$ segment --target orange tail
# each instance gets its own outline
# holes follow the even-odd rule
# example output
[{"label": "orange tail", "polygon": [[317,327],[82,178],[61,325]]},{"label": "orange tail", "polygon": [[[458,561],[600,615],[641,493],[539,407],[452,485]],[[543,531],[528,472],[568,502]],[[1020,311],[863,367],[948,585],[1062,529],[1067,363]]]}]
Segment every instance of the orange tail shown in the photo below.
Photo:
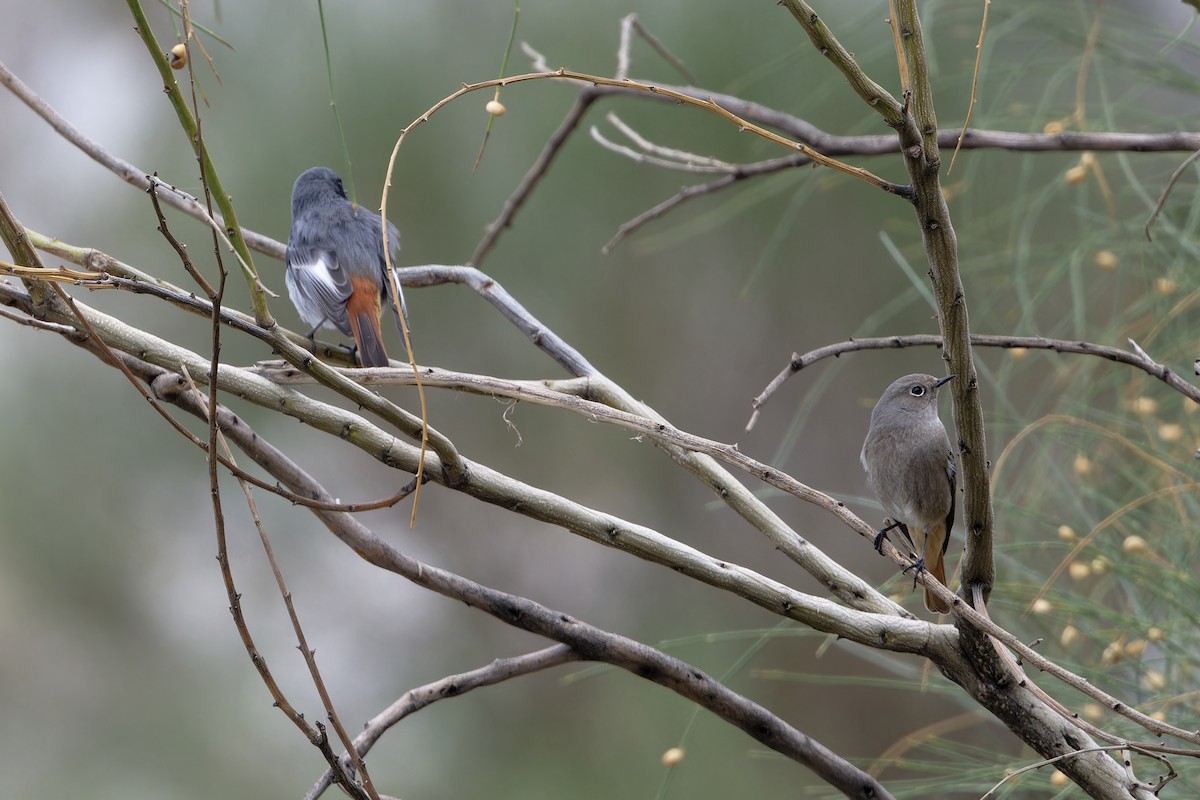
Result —
[{"label": "orange tail", "polygon": [[[944,524],[935,524],[927,532],[924,551],[925,565],[928,573],[943,585],[947,582],[944,561],[944,549],[947,532]],[[926,588],[924,598],[926,609],[931,612],[944,614],[950,612],[950,606]]]},{"label": "orange tail", "polygon": [[358,354],[360,365],[364,367],[388,367],[388,358],[382,343],[382,333],[380,323],[381,306],[380,295],[380,287],[369,279],[351,277],[352,292],[347,301],[347,313]]}]

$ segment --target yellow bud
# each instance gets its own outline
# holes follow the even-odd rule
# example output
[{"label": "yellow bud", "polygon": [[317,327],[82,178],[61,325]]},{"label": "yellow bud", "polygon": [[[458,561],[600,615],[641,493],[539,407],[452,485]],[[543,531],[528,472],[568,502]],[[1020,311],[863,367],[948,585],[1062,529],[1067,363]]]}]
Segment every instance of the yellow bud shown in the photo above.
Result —
[{"label": "yellow bud", "polygon": [[1060,642],[1063,647],[1069,648],[1078,640],[1079,632],[1075,626],[1071,625],[1067,625],[1062,631],[1060,635]]},{"label": "yellow bud", "polygon": [[1131,658],[1139,658],[1143,653],[1147,645],[1147,640],[1138,638],[1128,642],[1124,647],[1124,651],[1125,655]]},{"label": "yellow bud", "polygon": [[1161,641],[1164,637],[1164,631],[1158,627],[1152,627],[1147,630],[1146,638],[1150,641],[1155,641],[1153,642]]},{"label": "yellow bud", "polygon": [[1055,769],[1051,775],[1050,780],[1051,785],[1057,788],[1063,788],[1069,785],[1069,779],[1067,775],[1059,770]]},{"label": "yellow bud", "polygon": [[1089,168],[1095,165],[1097,161],[1096,156],[1091,151],[1084,151],[1080,157],[1080,164]]},{"label": "yellow bud", "polygon": [[502,103],[494,99],[485,104],[485,109],[487,113],[495,117],[501,116],[505,114],[507,109]]},{"label": "yellow bud", "polygon": [[1023,347],[1014,347],[1009,349],[1009,355],[1014,360],[1019,360],[1024,358],[1028,353],[1028,349]]},{"label": "yellow bud", "polygon": [[1085,703],[1081,709],[1081,715],[1087,719],[1095,721],[1101,719],[1104,715],[1103,707],[1096,703]]},{"label": "yellow bud", "polygon": [[1161,295],[1168,296],[1175,293],[1178,288],[1177,284],[1173,279],[1165,278],[1159,278],[1154,281],[1154,290]]},{"label": "yellow bud", "polygon": [[1103,556],[1098,556],[1091,561],[1091,570],[1093,574],[1098,575],[1106,574],[1109,568],[1110,564],[1109,560]]},{"label": "yellow bud", "polygon": [[1056,120],[1045,123],[1043,130],[1044,133],[1054,135],[1062,133],[1065,129],[1064,125],[1061,121]]},{"label": "yellow bud", "polygon": [[663,765],[669,768],[674,767],[681,763],[685,756],[685,752],[682,748],[676,747],[672,747],[665,751],[661,758]]},{"label": "yellow bud", "polygon": [[1076,474],[1082,476],[1090,474],[1093,468],[1091,460],[1084,453],[1080,453],[1075,456],[1073,468]]},{"label": "yellow bud", "polygon": [[174,46],[168,54],[170,66],[174,69],[179,70],[183,69],[187,63],[187,49],[184,44],[180,43]]},{"label": "yellow bud", "polygon": [[1147,715],[1151,718],[1157,721],[1162,722],[1166,722],[1166,716],[1164,712],[1161,711],[1157,711]]},{"label": "yellow bud", "polygon": [[1158,427],[1158,436],[1165,442],[1175,442],[1181,439],[1183,435],[1183,429],[1181,425],[1173,423],[1164,423]]},{"label": "yellow bud", "polygon": [[1072,579],[1077,581],[1082,580],[1090,576],[1091,572],[1089,564],[1079,561],[1074,561],[1069,566],[1068,570]]},{"label": "yellow bud", "polygon": [[1122,546],[1124,551],[1131,554],[1139,554],[1143,553],[1148,549],[1148,545],[1146,541],[1143,537],[1136,535],[1130,535],[1124,539]]},{"label": "yellow bud", "polygon": [[1053,606],[1049,601],[1044,598],[1039,598],[1032,604],[1031,609],[1034,614],[1045,614],[1052,610]]},{"label": "yellow bud", "polygon": [[1148,691],[1161,691],[1165,686],[1166,682],[1163,674],[1154,670],[1150,670],[1145,673],[1142,678],[1142,684]]},{"label": "yellow bud", "polygon": [[1070,543],[1077,541],[1078,536],[1070,526],[1063,524],[1058,527],[1057,531],[1059,540]]},{"label": "yellow bud", "polygon": [[1064,177],[1068,184],[1075,185],[1082,183],[1087,178],[1088,172],[1087,168],[1081,165],[1075,165],[1066,171]]},{"label": "yellow bud", "polygon": [[1109,250],[1098,250],[1093,255],[1093,261],[1096,266],[1102,269],[1108,270],[1112,270],[1117,267],[1119,262],[1116,254]]},{"label": "yellow bud", "polygon": [[1123,641],[1119,639],[1111,643],[1105,648],[1101,656],[1101,663],[1110,665],[1119,663],[1122,659],[1124,654],[1124,650]]},{"label": "yellow bud", "polygon": [[1158,404],[1156,400],[1150,397],[1144,396],[1140,396],[1132,402],[1132,408],[1136,413],[1144,415],[1151,415],[1156,413],[1158,408]]}]

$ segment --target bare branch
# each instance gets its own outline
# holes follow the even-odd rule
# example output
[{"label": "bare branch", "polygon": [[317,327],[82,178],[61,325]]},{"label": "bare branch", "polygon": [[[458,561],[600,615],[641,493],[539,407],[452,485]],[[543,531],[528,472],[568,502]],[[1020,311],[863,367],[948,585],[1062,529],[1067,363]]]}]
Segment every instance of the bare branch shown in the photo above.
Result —
[{"label": "bare branch", "polygon": [[[407,717],[441,700],[459,698],[473,690],[579,660],[580,655],[567,645],[559,644],[534,652],[514,657],[496,659],[487,665],[468,672],[452,675],[408,691],[387,708],[368,721],[353,743],[356,752],[364,757],[386,732]],[[314,800],[334,783],[334,770],[330,767],[305,796],[305,800]],[[353,766],[351,760],[343,756],[341,763],[346,769]]]},{"label": "bare branch", "polygon": [[[1188,382],[1171,369],[1154,361],[1132,342],[1135,352],[1088,342],[1032,337],[978,334],[972,333],[969,340],[973,346],[1054,350],[1059,353],[1070,353],[1096,356],[1135,367],[1166,384],[1190,399],[1200,403],[1200,388]],[[853,339],[812,350],[802,355],[793,353],[788,366],[781,371],[752,402],[753,414],[745,429],[750,430],[754,425],[761,410],[788,379],[803,369],[821,360],[856,351],[924,346],[942,347],[944,341],[940,335],[918,334],[909,335]]]}]

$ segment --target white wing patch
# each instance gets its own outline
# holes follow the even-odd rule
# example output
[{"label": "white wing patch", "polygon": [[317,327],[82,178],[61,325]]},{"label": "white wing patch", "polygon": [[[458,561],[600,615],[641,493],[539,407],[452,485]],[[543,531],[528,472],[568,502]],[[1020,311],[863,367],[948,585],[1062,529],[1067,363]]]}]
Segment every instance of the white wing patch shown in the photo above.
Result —
[{"label": "white wing patch", "polygon": [[343,305],[343,295],[346,289],[336,279],[324,254],[318,254],[317,259],[313,262],[288,264],[285,279],[290,297],[304,321],[309,325],[325,327],[336,330],[340,329],[331,316],[330,311]]}]

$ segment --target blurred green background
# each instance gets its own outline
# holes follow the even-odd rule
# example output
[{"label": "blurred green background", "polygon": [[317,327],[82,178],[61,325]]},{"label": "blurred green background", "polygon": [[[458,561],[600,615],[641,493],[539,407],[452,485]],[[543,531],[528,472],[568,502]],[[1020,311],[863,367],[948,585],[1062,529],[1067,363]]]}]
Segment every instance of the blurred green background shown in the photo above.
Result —
[{"label": "blurred green background", "polygon": [[[323,771],[320,757],[271,704],[232,627],[219,574],[203,456],[165,426],[118,374],[52,336],[6,323],[0,351],[0,765],[5,797],[300,797]],[[795,376],[748,434],[749,402],[796,352],[857,336],[936,332],[918,234],[908,205],[836,173],[807,168],[750,181],[686,205],[600,255],[618,225],[701,178],[633,163],[599,147],[585,133],[613,110],[654,142],[736,162],[779,156],[781,150],[695,109],[611,97],[597,103],[482,268],[600,369],[687,431],[727,442],[849,502],[868,521],[882,516],[866,492],[857,456],[876,395],[898,374],[942,369],[935,349],[866,352],[823,363]],[[1139,703],[1194,685],[1196,652],[1181,637],[1194,626],[1195,451],[1200,433],[1195,407],[1140,372],[1074,356],[979,351],[994,465],[1014,440],[996,480],[1000,580],[992,613],[1027,637],[1048,636],[1047,652]],[[672,573],[431,485],[413,531],[405,507],[363,517],[378,532],[421,559],[667,649],[719,677],[841,753],[867,764],[910,734],[933,737],[882,776],[901,795],[977,796],[1031,754],[922,663],[831,643]],[[969,151],[947,177],[974,330],[1125,343],[1130,336],[1184,376],[1196,354],[1196,169],[1185,173],[1148,244],[1140,228],[1182,154],[1102,154],[1079,182],[1064,179],[1081,154]],[[805,771],[703,713],[668,692],[621,672],[572,666],[495,686],[424,710],[392,731],[367,758],[376,786],[400,797],[784,797],[829,792]],[[1146,132],[1199,129],[1200,34],[1185,3],[993,3],[973,126],[1031,132],[1062,119],[1068,128]],[[367,567],[302,510],[264,496],[260,506],[338,709],[352,731],[408,688],[546,643]],[[235,44],[233,52],[205,37],[223,82],[200,66],[204,135],[243,225],[285,240],[292,180],[317,163],[347,174],[330,107],[316,3],[276,2],[193,4],[192,16]],[[650,444],[559,411],[520,405],[508,416],[496,401],[432,391],[430,420],[472,458],[814,593],[823,591]],[[400,129],[462,83],[495,78],[513,16],[511,4],[454,1],[326,4],[335,86],[360,203],[377,208],[388,155]],[[116,154],[198,195],[195,161],[121,3],[8,3],[0,58],[76,126]],[[483,92],[455,103],[409,136],[401,150],[388,211],[402,231],[402,264],[463,263],[573,101],[572,85],[537,81],[508,88],[480,169],[471,171],[486,123]],[[775,3],[662,2],[631,7],[709,90],[739,95],[807,119],[833,133],[887,133]],[[0,190],[25,225],[189,286],[144,197],[86,158],[7,92],[0,92]],[[510,378],[564,377],[561,371],[467,289],[444,287],[407,293],[419,361]],[[322,717],[252,527],[227,482],[232,561],[253,634],[290,699],[313,720]],[[518,33],[554,65],[611,75],[624,3],[523,3]],[[289,452],[344,501],[385,497],[403,481],[360,453],[268,411],[229,401],[260,434]],[[941,125],[960,126],[970,97],[980,3],[922,3]],[[774,509],[808,539],[917,609],[920,600],[862,540],[792,498],[766,493]],[[897,91],[886,3],[838,2],[818,9],[875,79]],[[205,354],[209,326],[144,297],[74,291],[82,301]],[[211,244],[198,224],[168,211],[172,227],[211,276]],[[684,81],[640,41],[630,75],[664,84]],[[271,358],[260,342],[228,335],[222,353],[228,364]],[[1039,615],[1023,611],[1063,559],[1089,565],[1057,578]],[[1085,44],[1099,13],[1079,119],[1072,120]],[[1025,777],[1009,796],[1052,796],[1045,771]],[[905,180],[899,159],[850,159],[891,180]],[[160,42],[174,43],[171,15],[146,4]],[[282,264],[256,257],[264,282],[284,294]],[[682,740],[689,757],[668,777],[659,755]],[[302,327],[283,295],[271,308],[286,326]],[[1144,648],[1113,660],[1104,653],[1140,640]],[[226,303],[248,307],[236,275]],[[1148,553],[1123,547],[1131,534],[1151,541]],[[1188,702],[1162,702],[1172,715],[1196,713]],[[412,391],[386,392],[415,410]],[[530,69],[518,50],[508,71]]]}]

